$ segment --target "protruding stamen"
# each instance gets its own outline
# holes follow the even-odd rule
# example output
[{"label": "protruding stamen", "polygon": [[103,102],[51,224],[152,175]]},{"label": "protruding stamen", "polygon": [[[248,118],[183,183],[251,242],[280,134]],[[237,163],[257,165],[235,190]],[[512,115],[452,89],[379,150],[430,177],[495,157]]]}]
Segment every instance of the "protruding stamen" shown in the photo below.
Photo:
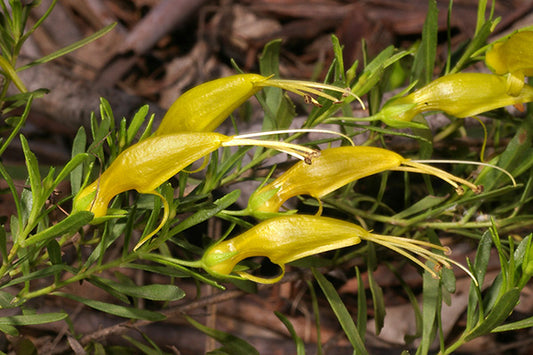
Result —
[{"label": "protruding stamen", "polygon": [[342,93],[342,97],[352,96],[359,102],[363,109],[367,109],[361,99],[347,88],[340,88],[336,86],[322,83],[294,80],[272,79],[268,79],[262,82],[256,84],[260,86],[271,86],[280,88],[294,93],[298,95],[303,96],[305,101],[320,105],[316,99],[312,98],[310,94],[325,98],[335,103],[341,103],[338,99],[318,89],[323,89]]},{"label": "protruding stamen", "polygon": [[300,145],[284,142],[261,140],[250,139],[244,138],[239,138],[239,136],[234,136],[228,141],[223,142],[222,146],[226,147],[231,146],[258,146],[266,148],[269,148],[281,151],[297,158],[301,160],[308,161],[315,157],[318,151],[314,149]]},{"label": "protruding stamen", "polygon": [[466,164],[471,165],[482,166],[492,168],[498,170],[508,176],[512,183],[515,188],[517,185],[515,180],[511,173],[510,173],[505,169],[496,165],[488,163],[482,162],[473,161],[453,160],[447,160],[431,159],[429,160],[411,160],[414,162],[425,164],[436,164],[440,163],[459,164]]},{"label": "protruding stamen", "polygon": [[429,242],[406,238],[392,236],[371,234],[369,233],[364,239],[371,241],[386,247],[400,254],[414,262],[428,272],[434,277],[438,277],[437,273],[440,269],[433,270],[409,252],[419,256],[437,265],[443,266],[447,268],[451,268],[451,264],[455,265],[462,269],[473,280],[476,285],[478,285],[477,281],[474,276],[469,270],[459,263],[445,256],[426,249],[423,247],[428,247],[442,251],[447,255],[452,252],[448,246],[440,246]]},{"label": "protruding stamen", "polygon": [[401,166],[393,170],[405,171],[409,171],[414,172],[423,173],[436,176],[447,182],[455,188],[458,194],[462,193],[460,188],[459,190],[459,184],[463,184],[467,186],[477,194],[480,190],[478,186],[466,180],[451,174],[443,170],[415,161],[407,160],[401,163],[405,166]]}]

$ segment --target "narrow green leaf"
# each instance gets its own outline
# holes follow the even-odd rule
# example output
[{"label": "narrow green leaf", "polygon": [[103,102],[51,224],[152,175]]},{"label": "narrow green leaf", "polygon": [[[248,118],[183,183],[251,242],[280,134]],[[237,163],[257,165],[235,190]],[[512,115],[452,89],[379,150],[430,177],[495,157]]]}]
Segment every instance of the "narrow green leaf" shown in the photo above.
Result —
[{"label": "narrow green leaf", "polygon": [[88,151],[103,162],[103,142],[105,138],[110,131],[109,121],[103,120],[100,122],[98,121],[94,112],[92,112],[90,122],[91,120],[91,128],[92,142],[87,149],[87,153]]},{"label": "narrow green leaf", "polygon": [[344,66],[343,49],[337,36],[333,34],[332,33],[331,38],[336,65],[336,72],[337,76],[335,80],[341,79],[344,84],[346,81],[346,76],[344,68]]},{"label": "narrow green leaf", "polygon": [[522,320],[511,323],[506,324],[495,327],[491,332],[498,332],[511,331],[529,328],[533,328],[533,316]]},{"label": "narrow green leaf", "polygon": [[[516,178],[525,172],[529,172],[529,170],[533,164],[533,120],[524,120],[517,130],[515,134],[502,153],[498,156],[497,165],[502,168],[510,172]],[[484,186],[485,190],[489,191],[499,184],[504,183],[508,186],[509,182],[508,177],[498,170],[487,167],[484,167],[478,176],[475,183]]]},{"label": "narrow green leaf", "polygon": [[140,141],[146,138],[152,134],[152,128],[155,118],[155,114],[152,114],[145,127],[143,132],[140,137],[139,140]]},{"label": "narrow green leaf", "polygon": [[[295,107],[289,100],[280,88],[268,87],[262,90],[265,97],[264,99],[260,99],[258,93],[258,98],[265,112],[262,129],[264,131],[288,129],[294,117],[296,116]],[[262,150],[260,150],[254,156],[258,156]]]},{"label": "narrow green leaf", "polygon": [[276,311],[274,312],[276,316],[286,327],[294,341],[296,345],[296,354],[299,355],[305,355],[305,345],[303,341],[298,335],[295,330],[293,326],[287,318],[281,313]]},{"label": "narrow green leaf", "polygon": [[107,123],[110,130],[106,130],[105,135],[106,138],[110,147],[110,148],[114,148],[114,143],[112,138],[109,134],[109,131],[113,132],[115,129],[116,123],[113,111],[110,104],[108,100],[103,97],[100,97],[100,104],[99,106],[102,123]]},{"label": "narrow green leaf", "polygon": [[[26,42],[27,38],[33,35],[33,34],[42,24],[48,17],[54,8],[58,0],[53,0],[47,4],[50,4],[42,16],[35,21],[34,22],[29,30],[28,29],[21,38],[20,42]],[[24,8],[27,14],[31,11],[32,7],[41,5],[41,1],[36,1],[29,4]],[[27,23],[27,19],[23,22]]]},{"label": "narrow green leaf", "polygon": [[57,265],[62,263],[61,254],[61,247],[60,247],[58,242],[54,239],[53,239],[48,242],[46,247],[47,249],[50,261],[53,265]]},{"label": "narrow green leaf", "polygon": [[173,267],[158,265],[149,265],[141,264],[130,263],[122,265],[126,268],[129,268],[141,270],[153,273],[164,275],[171,277],[182,278],[190,277],[190,273],[177,268]]},{"label": "narrow green leaf", "polygon": [[[92,354],[95,355],[108,355],[109,353],[104,346],[100,343],[94,341],[92,342],[93,344],[92,345],[94,349]],[[131,350],[130,349],[125,347],[121,348],[117,346],[116,346],[112,348],[117,349],[118,347],[119,354],[122,349],[122,353],[126,353]]]},{"label": "narrow green leaf", "polygon": [[34,200],[34,190],[25,186],[20,195],[21,206],[22,212],[22,216],[18,217],[22,220],[20,224],[22,230],[18,231],[22,234],[24,230],[24,226],[27,224],[35,204],[39,202]]},{"label": "narrow green leaf", "polygon": [[153,348],[152,353],[159,355],[160,353],[161,355],[165,354],[157,345],[152,339],[148,337],[148,335],[144,333],[140,334],[142,335],[143,339],[147,341],[152,347]]},{"label": "narrow green leaf", "polygon": [[423,282],[422,321],[423,321],[421,342],[417,352],[417,354],[427,354],[435,334],[435,321],[438,310],[437,308],[441,305],[440,299],[441,299],[440,295],[441,289],[439,280],[434,278],[429,272],[425,271],[423,275]]},{"label": "narrow green leaf", "polygon": [[[71,157],[76,156],[85,152],[86,148],[87,140],[85,129],[82,127],[80,127],[77,132],[73,140]],[[83,176],[83,165],[78,165],[71,171],[70,176],[71,191],[73,195],[77,194],[81,187]]]},{"label": "narrow green leaf", "polygon": [[428,195],[415,203],[411,205],[407,208],[393,216],[393,218],[400,219],[408,218],[408,217],[419,214],[419,213],[426,212],[435,207],[439,205],[448,199],[448,196],[438,196]]},{"label": "narrow green leaf", "polygon": [[[11,214],[10,225],[12,238],[12,242],[18,243],[18,236],[23,224],[23,216],[24,210],[22,202],[20,198],[14,181],[0,160],[0,174],[9,188],[14,203],[16,208],[16,214]],[[2,260],[7,260],[6,258]],[[0,154],[1,157],[1,151]]]},{"label": "narrow green leaf", "polygon": [[125,116],[120,120],[120,124],[117,136],[118,136],[117,141],[117,146],[119,151],[121,151],[126,147],[127,139],[127,135],[126,130],[127,132],[126,125],[127,125]]},{"label": "narrow green leaf", "polygon": [[521,265],[522,270],[522,275],[518,283],[518,287],[522,289],[529,281],[533,275],[533,234],[528,235],[519,245],[519,249],[524,245],[524,254]]},{"label": "narrow green leaf", "polygon": [[531,247],[532,233],[522,240],[516,249],[514,253],[515,267],[517,269],[516,272],[521,271],[526,269],[527,265],[530,261],[530,256],[533,252],[533,248]]},{"label": "narrow green leaf", "polygon": [[[442,268],[440,277],[441,291],[440,297],[449,305],[449,299],[450,293],[455,293],[456,289],[456,280],[454,272],[451,268]],[[438,235],[434,229],[426,229],[426,236],[428,237],[428,241],[436,245],[442,246],[441,242]],[[439,254],[444,255],[444,251],[433,251]]]},{"label": "narrow green leaf", "polygon": [[478,321],[478,317],[476,317],[476,311],[479,316],[483,318],[483,312],[481,300],[481,290],[480,288],[483,284],[486,273],[492,246],[492,239],[489,231],[486,231],[482,236],[478,244],[478,247],[472,271],[479,285],[478,287],[472,282],[470,286],[467,310],[467,329],[471,329]]},{"label": "narrow green leaf", "polygon": [[367,272],[368,276],[369,286],[371,292],[373,303],[375,323],[375,328],[376,334],[379,334],[384,325],[384,320],[386,312],[383,295],[382,289],[377,283],[373,275],[373,272],[376,268],[377,264],[375,248],[373,243],[368,243],[368,253],[367,251],[368,261],[367,263],[368,267]]},{"label": "narrow green leaf", "polygon": [[[500,263],[501,273],[497,276],[501,277],[501,284],[497,293],[494,293],[495,296],[494,301],[496,301],[503,293],[507,292],[511,288],[508,288],[510,281],[509,279],[510,275],[510,267],[508,259],[508,254],[506,249],[501,240],[498,232],[494,224],[490,229],[492,240],[497,250]],[[490,303],[488,307],[487,305],[487,310],[491,310]],[[492,290],[497,290],[494,286]],[[497,283],[494,281],[493,286]]]},{"label": "narrow green leaf", "polygon": [[113,29],[116,25],[116,23],[113,23],[87,37],[50,54],[42,57],[36,60],[17,69],[17,71],[21,71],[27,69],[36,65],[41,64],[48,62],[65,55],[78,49],[88,44],[101,37]]},{"label": "narrow green leaf", "polygon": [[[17,244],[19,243],[19,239],[18,236],[22,228],[24,216],[19,217],[18,219],[16,215],[11,215],[10,220],[11,233],[13,242]],[[20,212],[24,213],[24,209],[22,207]]]},{"label": "narrow green leaf", "polygon": [[128,296],[114,289],[105,283],[105,279],[98,277],[97,277],[93,275],[89,278],[88,279],[89,282],[100,289],[114,297],[119,301],[127,305],[131,305],[131,301],[128,297]]},{"label": "narrow green leaf", "polygon": [[[121,336],[131,343],[140,350],[143,354],[152,355],[159,355],[168,354],[164,352],[159,348],[157,346],[153,347],[148,346],[133,338],[126,335]],[[142,333],[142,335],[145,339],[147,338],[146,334]],[[151,344],[155,345],[153,342]]]},{"label": "narrow green leaf", "polygon": [[50,276],[52,276],[64,270],[67,270],[73,273],[76,273],[76,270],[73,268],[63,264],[59,264],[57,265],[53,265],[30,273],[14,279],[0,286],[0,289],[3,288],[29,281],[36,279],[41,279]]},{"label": "narrow green leaf", "polygon": [[[6,115],[17,108],[24,106],[27,107],[29,103],[31,107],[32,99],[38,98],[42,98],[45,94],[49,93],[49,90],[42,88],[36,90],[23,93],[15,94],[4,98],[4,107],[0,111],[1,113]],[[5,123],[10,126],[15,127],[20,124],[23,125],[27,116],[23,114],[22,116],[13,116],[5,118]]]},{"label": "narrow green leaf", "polygon": [[108,279],[101,278],[97,278],[100,282],[121,293],[131,296],[156,301],[175,301],[181,299],[185,296],[185,292],[177,286],[164,284],[156,284],[137,286],[124,283],[118,283]]},{"label": "narrow green leaf", "polygon": [[217,171],[217,175],[215,176],[215,180],[220,181],[220,184],[224,184],[224,176],[233,168],[242,164],[243,157],[250,151],[250,147],[240,147],[235,151],[228,148],[224,149],[224,152],[229,152],[228,157],[223,159],[218,166]]},{"label": "narrow green leaf", "polygon": [[487,4],[487,0],[479,0],[478,4],[477,13],[476,27],[475,32],[475,36],[479,32],[482,27],[486,22],[485,17],[486,8]]},{"label": "narrow green leaf", "polygon": [[[296,114],[294,106],[288,99],[280,88],[266,87],[256,95],[265,112],[262,128],[263,131],[278,130],[288,128]],[[259,60],[260,66],[260,71],[262,75],[267,76],[272,75],[279,76],[279,56],[281,44],[281,40],[273,40],[265,45]],[[261,149],[256,151],[256,156],[261,153]]]},{"label": "narrow green leaf", "polygon": [[313,268],[312,271],[314,276],[326,297],[344,332],[354,349],[355,353],[359,355],[368,354],[363,341],[360,336],[356,326],[346,307],[332,284],[321,274]]},{"label": "narrow green leaf", "polygon": [[43,193],[47,195],[51,194],[56,185],[54,183],[55,167],[50,167],[50,168],[47,175],[43,179],[41,184],[43,188]]},{"label": "narrow green leaf", "polygon": [[[87,259],[83,267],[81,268],[89,268],[93,263],[97,263],[101,262],[105,254],[108,249],[123,233],[127,225],[123,221],[109,220],[105,225],[99,242],[91,254]],[[133,216],[129,215],[128,218],[133,218]]]},{"label": "narrow green leaf", "polygon": [[316,355],[323,355],[322,342],[321,332],[320,319],[320,310],[314,284],[309,280],[306,281],[310,293],[315,324],[316,332],[316,342],[317,348]]},{"label": "narrow green leaf", "polygon": [[430,82],[432,79],[435,63],[437,43],[438,25],[438,8],[435,0],[428,0],[428,8],[422,32],[422,40],[414,59],[412,72],[411,75],[411,82],[418,81],[418,85],[422,86]]},{"label": "narrow green leaf", "polygon": [[16,354],[29,354],[33,355],[38,353],[38,349],[37,348],[30,338],[26,337],[22,337],[18,342],[14,344],[14,350]]},{"label": "narrow green leaf", "polygon": [[127,129],[126,138],[126,145],[129,146],[137,134],[140,128],[144,122],[148,113],[149,107],[148,105],[144,105],[136,112]]},{"label": "narrow green leaf", "polygon": [[166,316],[160,313],[142,309],[122,306],[85,298],[62,292],[54,292],[53,295],[71,299],[84,304],[89,307],[106,313],[125,318],[146,320],[153,321],[161,321],[167,318]]},{"label": "narrow green leaf", "polygon": [[39,196],[41,196],[42,189],[41,182],[41,177],[37,160],[35,156],[31,151],[29,147],[28,143],[26,139],[23,135],[20,135],[21,144],[23,149],[24,154],[27,168],[29,176],[30,184],[34,203],[38,203]]},{"label": "narrow green leaf", "polygon": [[68,162],[58,174],[54,180],[54,186],[56,186],[62,181],[76,168],[90,156],[86,153],[80,153],[71,158]]},{"label": "narrow green leaf", "polygon": [[169,232],[169,235],[175,235],[214,216],[221,211],[227,208],[232,204],[236,202],[240,195],[240,190],[234,190],[221,198],[213,202],[214,206],[208,209],[203,209],[195,213],[180,223],[174,228]]},{"label": "narrow green leaf", "polygon": [[364,339],[366,335],[367,323],[367,308],[365,288],[363,280],[360,271],[358,267],[356,267],[357,289],[357,327],[359,331],[359,335],[361,339]]},{"label": "narrow green leaf", "polygon": [[356,76],[356,72],[359,64],[359,60],[355,60],[350,67],[346,72],[346,83],[349,87],[351,84]]},{"label": "narrow green leaf", "polygon": [[267,43],[264,47],[261,55],[259,59],[260,73],[265,76],[273,75],[279,76],[279,56],[282,39],[277,39]]},{"label": "narrow green leaf", "polygon": [[[140,258],[148,260],[172,267],[182,271],[192,277],[196,278],[202,282],[220,289],[225,289],[225,287],[220,285],[216,282],[183,266],[182,261],[174,258],[162,255],[150,253],[151,254],[143,254],[142,252],[138,252]],[[195,261],[190,263],[196,263]]]},{"label": "narrow green leaf", "polygon": [[473,56],[483,47],[486,45],[487,38],[491,35],[494,27],[500,20],[499,18],[489,21],[484,22],[480,29],[472,39],[455,65],[449,73],[454,73],[458,72],[462,70],[474,60]]},{"label": "narrow green leaf", "polygon": [[14,41],[18,42],[24,30],[24,22],[22,14],[23,13],[22,9],[23,3],[18,1],[8,1],[11,8],[11,17],[10,28]]},{"label": "narrow green leaf", "polygon": [[150,208],[151,208],[151,212],[149,216],[145,221],[146,221],[144,229],[142,234],[140,240],[144,240],[144,237],[152,233],[160,222],[159,221],[160,212],[163,207],[163,203],[162,199],[164,197],[154,194],[147,197],[152,197],[152,202]]},{"label": "narrow green leaf", "polygon": [[74,233],[80,228],[90,223],[93,219],[93,213],[88,211],[81,211],[70,215],[61,221],[51,227],[48,228],[31,236],[24,241],[22,246],[27,246],[53,238],[61,236],[68,233]]},{"label": "narrow green leaf", "polygon": [[0,309],[5,309],[14,308],[15,306],[12,302],[14,296],[8,292],[0,291]]},{"label": "narrow green leaf", "polygon": [[496,277],[488,289],[485,290],[483,296],[483,302],[484,312],[482,316],[480,314],[480,321],[484,317],[491,311],[498,300],[506,291],[504,281],[503,275],[502,277],[503,272],[500,272]]},{"label": "narrow green leaf", "polygon": [[42,313],[44,314],[21,315],[17,315],[4,317],[0,317],[0,325],[22,326],[29,325],[43,324],[50,323],[62,320],[66,318],[69,315],[65,313]]},{"label": "narrow green leaf", "polygon": [[244,340],[227,333],[214,329],[207,327],[188,316],[186,314],[185,317],[189,323],[202,332],[223,344],[223,347],[218,350],[223,351],[229,354],[236,355],[251,355],[255,354],[259,355],[259,352],[251,345]]},{"label": "narrow green leaf", "polygon": [[13,336],[18,336],[19,334],[18,330],[14,327],[9,325],[0,325],[0,332]]},{"label": "narrow green leaf", "polygon": [[464,340],[468,341],[491,332],[495,328],[499,325],[504,322],[517,304],[519,300],[521,290],[517,288],[513,288],[504,294],[502,296],[496,303],[487,317],[466,336]]},{"label": "narrow green leaf", "polygon": [[0,225],[0,255],[2,259],[3,263],[7,261],[7,237],[4,225]]},{"label": "narrow green leaf", "polygon": [[365,94],[369,91],[379,82],[383,75],[387,62],[393,55],[395,50],[394,46],[389,46],[382,51],[364,68],[363,72],[358,79],[352,88],[352,92],[353,92],[357,95],[361,96]]}]

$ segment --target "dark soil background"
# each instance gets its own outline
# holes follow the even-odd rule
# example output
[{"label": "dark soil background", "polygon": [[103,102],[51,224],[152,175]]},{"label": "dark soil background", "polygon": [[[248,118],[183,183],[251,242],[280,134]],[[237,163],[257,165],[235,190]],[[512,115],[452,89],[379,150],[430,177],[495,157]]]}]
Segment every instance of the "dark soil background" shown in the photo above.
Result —
[{"label": "dark soil background", "polygon": [[[95,42],[59,60],[25,71],[20,75],[29,89],[48,88],[51,92],[36,101],[24,133],[41,164],[59,166],[69,159],[71,141],[80,125],[88,126],[91,111],[98,112],[99,97],[105,97],[110,103],[117,118],[128,117],[146,102],[159,119],[174,100],[185,90],[203,82],[233,73],[231,58],[246,72],[257,72],[258,57],[267,41],[283,38],[280,72],[283,78],[321,79],[333,58],[330,37],[334,32],[345,47],[345,64],[362,59],[361,40],[365,40],[369,55],[373,56],[389,45],[406,48],[420,38],[427,6],[427,0],[400,1],[386,0],[349,1],[335,0],[94,0],[83,1],[60,0],[49,18],[24,48],[22,57],[33,58],[47,54],[76,41],[113,22],[119,23],[113,31]],[[221,293],[202,286],[202,296],[208,296],[208,300],[194,298],[197,293],[195,284],[178,280],[177,284],[188,292],[188,298],[174,306],[174,314],[162,323],[129,326],[126,322],[75,304],[60,304],[52,297],[33,306],[49,311],[71,307],[76,332],[86,335],[80,340],[65,340],[65,330],[52,325],[28,327],[23,332],[47,354],[68,352],[93,340],[106,344],[127,344],[121,336],[125,334],[139,339],[142,332],[155,341],[163,350],[180,354],[199,354],[215,348],[216,344],[186,323],[181,314],[185,312],[220,330],[245,338],[263,354],[294,354],[295,346],[282,323],[274,316],[274,310],[285,313],[309,348],[309,353],[314,353],[316,334],[305,283],[289,276],[287,282],[269,287],[260,287],[257,294],[246,294],[237,290]],[[415,327],[411,306],[396,279],[384,268],[376,271],[377,283],[383,288],[387,311],[385,327],[379,336],[369,336],[367,344],[372,354],[400,354],[405,334],[413,333]],[[479,338],[459,350],[466,354],[533,354],[533,338],[529,330]],[[533,0],[497,1],[495,14],[503,18],[494,35],[533,24]],[[454,1],[451,21],[453,46],[457,47],[474,34],[478,1],[473,0]],[[322,340],[326,354],[351,354],[352,351],[326,301],[320,302],[322,326]],[[459,279],[456,294],[452,295],[452,306],[443,313],[446,335],[458,334],[463,326],[469,279]],[[338,289],[348,307],[355,307],[357,291],[355,278],[338,281]],[[448,1],[439,1],[442,43],[438,50],[438,60],[442,61],[446,54],[446,28]],[[103,301],[108,295],[84,282],[69,291]],[[528,287],[514,318],[533,314],[533,289]],[[23,163],[22,151],[15,145],[2,159],[12,164]],[[413,277],[404,276],[414,290],[421,290],[421,277],[413,270]],[[139,283],[169,282],[165,279],[139,274]],[[466,247],[453,253],[459,260],[475,251]],[[12,205],[1,203],[1,215],[7,215]],[[497,260],[488,276],[497,274]],[[45,9],[50,0],[44,0],[38,9]],[[369,333],[373,332],[374,324],[369,324]]]}]

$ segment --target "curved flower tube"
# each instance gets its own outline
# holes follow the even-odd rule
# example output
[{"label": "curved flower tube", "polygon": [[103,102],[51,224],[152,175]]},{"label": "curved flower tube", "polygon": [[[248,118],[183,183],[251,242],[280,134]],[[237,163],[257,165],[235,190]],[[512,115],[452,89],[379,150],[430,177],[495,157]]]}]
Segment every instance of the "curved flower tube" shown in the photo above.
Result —
[{"label": "curved flower tube", "polygon": [[364,107],[360,99],[348,90],[331,85],[303,81],[275,79],[256,74],[239,74],[210,81],[197,86],[183,93],[171,106],[163,118],[161,123],[155,133],[157,135],[187,131],[196,132],[213,131],[238,107],[264,87],[276,87],[287,90],[305,97],[306,101],[319,105],[317,101],[310,95],[314,95],[326,98],[336,103],[338,99],[317,89],[326,89],[343,93],[345,95],[352,95],[357,98]]},{"label": "curved flower tube", "polygon": [[[301,215],[290,215],[272,218],[262,222],[236,237],[216,244],[207,249],[200,261],[186,264],[204,268],[207,272],[217,277],[226,277],[233,272],[244,278],[261,283],[275,283],[283,277],[285,270],[285,264],[315,254],[358,244],[363,240],[371,241],[384,246],[406,257],[437,277],[437,273],[414,256],[414,254],[433,262],[438,266],[450,267],[452,263],[458,265],[474,279],[471,273],[459,264],[440,254],[431,251],[424,248],[432,248],[449,253],[450,249],[423,241],[399,237],[373,234],[359,226],[352,223],[328,217]],[[243,259],[256,256],[266,257],[281,268],[281,274],[274,278],[264,278],[242,271],[235,271],[236,265]]]},{"label": "curved flower tube", "polygon": [[310,160],[317,152],[309,148],[282,142],[275,142],[228,136],[212,132],[187,132],[149,137],[129,147],[118,156],[96,181],[82,189],[73,200],[73,214],[77,211],[89,211],[93,213],[95,218],[94,223],[99,223],[106,214],[111,199],[120,193],[130,190],[136,190],[140,193],[153,194],[161,197],[164,205],[164,215],[161,223],[156,230],[139,242],[136,249],[160,229],[168,217],[169,211],[167,202],[156,190],[161,184],[195,161],[209,154],[220,147],[243,145],[251,145],[277,149]]},{"label": "curved flower tube", "polygon": [[[416,126],[416,123],[411,122],[414,117],[422,112],[435,111],[442,111],[450,115],[460,118],[472,116],[498,108],[525,103],[533,101],[533,87],[525,84],[516,95],[509,94],[507,89],[508,85],[505,77],[493,74],[477,73],[459,73],[446,75],[435,80],[406,96],[389,100],[377,114],[366,119],[370,121],[380,120],[390,126],[398,128]],[[342,117],[343,120],[366,120],[359,118],[352,118]]]},{"label": "curved flower tube", "polygon": [[463,179],[431,166],[407,159],[394,152],[383,148],[364,146],[347,146],[321,150],[320,156],[314,159],[312,165],[306,165],[298,162],[273,181],[254,192],[250,198],[245,213],[253,215],[258,218],[265,218],[277,214],[283,203],[292,197],[300,195],[309,195],[318,199],[339,188],[351,182],[367,176],[388,170],[398,170],[422,173],[436,176],[451,184],[460,194],[462,191],[458,184],[463,184],[475,191],[480,191],[479,187]]},{"label": "curved flower tube", "polygon": [[509,94],[513,96],[519,95],[521,90],[525,84],[525,76],[533,76],[533,31],[521,31],[513,34],[504,40],[493,43],[485,55],[485,62],[488,68],[496,74],[503,75],[507,75],[507,85]]}]

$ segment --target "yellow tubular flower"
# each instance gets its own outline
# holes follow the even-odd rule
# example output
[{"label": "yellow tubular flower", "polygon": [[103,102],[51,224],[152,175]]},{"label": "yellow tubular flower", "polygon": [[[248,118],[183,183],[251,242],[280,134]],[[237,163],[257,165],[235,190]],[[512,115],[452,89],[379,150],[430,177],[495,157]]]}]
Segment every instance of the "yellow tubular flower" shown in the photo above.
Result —
[{"label": "yellow tubular flower", "polygon": [[86,210],[93,212],[96,218],[106,216],[108,205],[112,198],[122,192],[134,189],[141,193],[153,193],[157,187],[184,168],[222,146],[222,142],[230,141],[230,137],[215,133],[181,133],[183,134],[164,135],[152,137],[143,140],[123,151],[102,174],[99,178],[80,192],[74,200],[73,211]]},{"label": "yellow tubular flower", "polygon": [[320,152],[320,156],[314,158],[312,164],[308,165],[298,162],[269,184],[264,186],[252,194],[249,200],[246,212],[260,218],[269,217],[278,212],[283,203],[292,197],[300,195],[309,195],[318,199],[339,188],[351,182],[367,176],[388,170],[401,170],[429,174],[439,177],[452,185],[457,191],[461,192],[458,183],[466,185],[475,191],[480,190],[477,186],[465,180],[434,167],[404,158],[396,153],[383,148],[363,146],[347,146],[325,149]]},{"label": "yellow tubular flower", "polygon": [[411,121],[417,114],[430,111],[442,111],[450,115],[460,118],[472,116],[498,108],[525,103],[533,101],[533,87],[525,84],[516,95],[509,94],[507,90],[507,81],[505,77],[493,74],[475,73],[458,73],[444,76],[433,81],[416,91],[406,96],[392,100],[386,103],[380,112],[372,117],[382,121],[391,127],[402,127],[409,126]]},{"label": "yellow tubular flower", "polygon": [[77,211],[89,211],[94,213],[95,223],[99,223],[106,214],[111,199],[120,193],[130,190],[136,190],[140,193],[151,194],[161,197],[164,205],[164,214],[162,222],[156,230],[139,242],[136,249],[162,227],[168,217],[168,206],[166,201],[156,190],[161,184],[195,161],[209,154],[220,147],[243,145],[249,145],[260,146],[282,150],[290,154],[298,155],[309,160],[317,153],[312,149],[282,142],[276,142],[248,139],[241,139],[237,136],[231,137],[212,132],[189,132],[155,136],[143,140],[129,147],[118,156],[96,181],[81,190],[73,200],[73,214]]},{"label": "yellow tubular flower", "polygon": [[520,91],[525,84],[525,76],[533,76],[533,31],[521,31],[513,34],[502,41],[498,41],[491,45],[485,56],[485,62],[488,68],[496,74],[503,75],[507,75],[508,94],[515,96],[520,94]]},{"label": "yellow tubular flower", "polygon": [[217,128],[222,122],[227,117],[238,107],[261,89],[259,83],[264,82],[267,78],[254,74],[244,74],[213,80],[199,85],[183,93],[171,106],[163,118],[161,123],[155,134],[166,134],[170,132],[190,131],[194,132],[207,131],[211,131]]},{"label": "yellow tubular flower", "polygon": [[[260,223],[247,231],[234,238],[220,242],[207,249],[201,260],[196,264],[211,274],[218,277],[224,277],[231,274],[238,263],[244,259],[251,257],[266,257],[281,268],[281,274],[274,278],[266,278],[255,276],[243,271],[235,271],[239,276],[259,283],[275,283],[283,277],[285,270],[285,264],[311,255],[358,244],[363,240],[371,241],[387,247],[408,258],[437,277],[437,273],[411,254],[415,254],[433,262],[437,266],[450,267],[450,264],[458,264],[444,256],[425,249],[427,247],[442,251],[449,252],[448,248],[422,241],[399,237],[373,234],[359,226],[345,221],[327,217],[300,215],[291,215],[272,218]],[[470,272],[462,267],[472,278]]]},{"label": "yellow tubular flower", "polygon": [[326,89],[343,93],[345,95],[355,95],[348,91],[331,85],[303,81],[275,79],[255,74],[239,74],[210,81],[197,86],[183,93],[171,106],[163,118],[161,123],[154,135],[161,135],[187,131],[196,132],[213,131],[238,107],[264,87],[276,87],[284,89],[305,97],[309,101],[318,105],[318,103],[311,95],[321,96],[337,103],[336,98],[321,91],[318,89]]}]

